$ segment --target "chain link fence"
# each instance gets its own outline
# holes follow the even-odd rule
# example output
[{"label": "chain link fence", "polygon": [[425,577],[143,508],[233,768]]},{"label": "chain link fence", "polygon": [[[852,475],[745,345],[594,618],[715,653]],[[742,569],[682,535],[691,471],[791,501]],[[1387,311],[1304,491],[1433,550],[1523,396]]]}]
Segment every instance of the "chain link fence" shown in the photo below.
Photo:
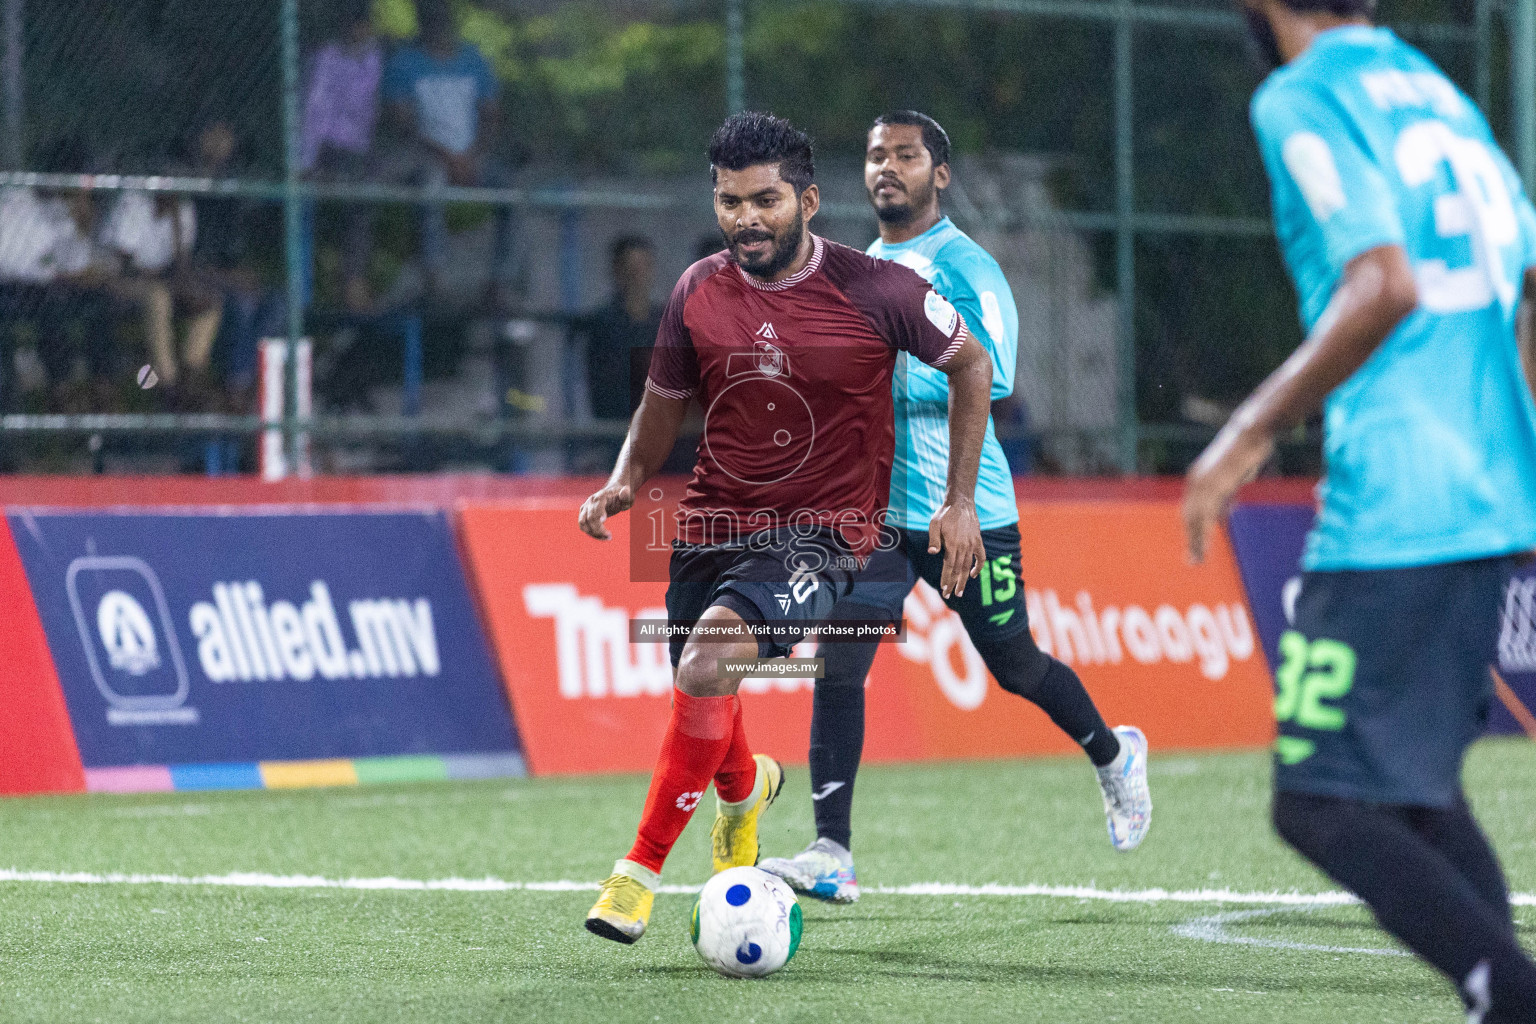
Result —
[{"label": "chain link fence", "polygon": [[[865,129],[881,110],[923,108],[948,127],[958,154],[946,211],[1000,259],[1021,308],[1019,391],[994,411],[1017,470],[1080,472],[1180,470],[1236,401],[1299,341],[1293,298],[1268,229],[1265,185],[1245,115],[1258,76],[1245,56],[1239,19],[1225,5],[1046,0],[917,0],[541,3],[447,0],[0,0],[0,103],[6,128],[0,178],[0,466],[15,471],[254,471],[261,427],[279,427],[291,455],[303,443],[320,473],[476,467],[539,472],[604,471],[623,433],[628,384],[598,358],[605,347],[644,336],[656,302],[693,258],[718,246],[702,153],[709,133],[730,108],[770,108],[813,133],[826,202],[816,230],[861,248],[875,235],[860,172]],[[1536,162],[1527,39],[1536,2],[1407,0],[1382,11],[1487,107],[1529,175]],[[262,338],[312,337],[313,418],[299,419],[295,401],[259,408]],[[1303,435],[1282,455],[1282,469],[1315,470],[1315,439]],[[293,360],[273,394],[293,399]]]}]

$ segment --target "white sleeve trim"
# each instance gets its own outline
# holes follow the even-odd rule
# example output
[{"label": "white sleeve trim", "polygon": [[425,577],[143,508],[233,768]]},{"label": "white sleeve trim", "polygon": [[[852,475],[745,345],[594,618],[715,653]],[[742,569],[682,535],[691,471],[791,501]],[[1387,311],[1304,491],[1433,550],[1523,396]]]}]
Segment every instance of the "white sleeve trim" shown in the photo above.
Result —
[{"label": "white sleeve trim", "polygon": [[942,368],[957,354],[964,342],[970,335],[969,331],[962,321],[961,330],[943,353],[929,364],[936,368]]},{"label": "white sleeve trim", "polygon": [[666,398],[677,400],[688,400],[694,393],[693,389],[685,391],[665,387],[659,384],[652,378],[648,376],[646,380],[646,389]]}]

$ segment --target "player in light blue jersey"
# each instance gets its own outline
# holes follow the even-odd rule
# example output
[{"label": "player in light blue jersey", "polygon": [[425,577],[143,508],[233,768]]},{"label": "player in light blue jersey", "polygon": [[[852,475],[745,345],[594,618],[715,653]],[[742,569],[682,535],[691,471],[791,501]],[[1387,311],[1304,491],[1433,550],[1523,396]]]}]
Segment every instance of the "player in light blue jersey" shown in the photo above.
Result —
[{"label": "player in light blue jersey", "polygon": [[1536,1020],[1536,967],[1516,940],[1503,871],[1465,802],[1460,779],[1464,752],[1487,720],[1499,600],[1515,556],[1536,547],[1536,407],[1521,357],[1530,353],[1532,304],[1536,296],[1536,215],[1480,112],[1425,56],[1370,21],[1375,0],[1243,0],[1252,36],[1277,67],[1253,98],[1251,117],[1271,183],[1275,227],[1299,296],[1309,338],[1243,405],[1191,470],[1183,509],[1195,558],[1237,490],[1270,457],[1276,433],[1323,406],[1326,468],[1317,520],[1306,545],[1302,586],[1277,672],[1274,821],[1283,839],[1366,902],[1386,929],[1455,982],[1477,1024]]},{"label": "player in light blue jersey", "polygon": [[[1074,671],[1038,649],[1029,630],[1020,565],[1019,515],[1009,467],[989,419],[974,499],[986,551],[978,583],[946,601],[957,611],[975,647],[1002,688],[1033,701],[1082,746],[1098,772],[1111,840],[1118,850],[1134,849],[1150,825],[1151,803],[1146,782],[1146,739],[1138,728],[1109,730]],[[941,213],[940,195],[950,182],[950,142],[943,128],[926,115],[906,110],[877,118],[868,138],[864,181],[880,222],[880,237],[867,252],[911,267],[954,305],[993,358],[993,399],[1012,393],[1017,351],[1018,318],[1011,291],[996,260]],[[930,546],[928,527],[943,505],[949,445],[947,422],[949,390],[945,377],[902,355],[894,379],[896,441],[889,504],[892,549],[878,552],[831,618],[873,623],[899,621],[905,598],[920,577],[938,589],[939,552]],[[796,890],[833,902],[852,902],[859,894],[850,850],[852,793],[863,744],[865,680],[877,652],[877,643],[824,640],[825,677],[816,683],[809,762],[818,839],[797,857],[765,859],[760,866],[785,878]]]}]

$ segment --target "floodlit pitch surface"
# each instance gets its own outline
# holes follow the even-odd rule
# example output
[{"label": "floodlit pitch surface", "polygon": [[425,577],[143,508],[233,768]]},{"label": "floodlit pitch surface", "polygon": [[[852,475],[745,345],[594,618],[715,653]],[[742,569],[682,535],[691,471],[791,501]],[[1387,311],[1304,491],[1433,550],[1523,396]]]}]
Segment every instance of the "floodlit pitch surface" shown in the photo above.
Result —
[{"label": "floodlit pitch surface", "polygon": [[[731,981],[712,974],[689,948],[685,928],[691,897],[679,891],[659,896],[650,934],[632,948],[601,941],[580,928],[597,882],[628,844],[646,786],[643,777],[422,784],[368,789],[23,799],[0,803],[0,1021],[695,1021],[706,1022],[844,1021],[1253,1022],[1345,1024],[1461,1021],[1450,987],[1394,947],[1358,906],[1278,895],[1330,893],[1334,887],[1278,845],[1267,826],[1268,762],[1258,753],[1154,758],[1155,825],[1140,852],[1118,855],[1108,845],[1091,770],[1078,758],[868,769],[859,781],[855,842],[866,897],[851,908],[807,902],[805,937],[795,961],[767,981]],[[1474,804],[1501,851],[1516,893],[1536,894],[1536,745],[1490,740],[1474,750],[1467,781]],[[806,772],[798,768],[763,827],[768,852],[794,852],[811,834]],[[667,870],[668,884],[700,884],[708,868],[708,813],[697,815]],[[1525,941],[1536,946],[1536,899],[1524,895],[1516,911]]]}]

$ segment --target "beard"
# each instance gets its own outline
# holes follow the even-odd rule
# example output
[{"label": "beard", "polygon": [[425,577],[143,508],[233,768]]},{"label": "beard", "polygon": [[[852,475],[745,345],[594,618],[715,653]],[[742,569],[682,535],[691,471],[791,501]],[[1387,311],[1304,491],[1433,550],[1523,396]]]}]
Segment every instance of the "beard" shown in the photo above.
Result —
[{"label": "beard", "polygon": [[[759,278],[771,278],[790,266],[797,256],[804,234],[804,216],[798,209],[794,221],[776,236],[763,231],[744,229],[733,235],[722,235],[733,260],[747,272]],[[767,252],[760,256],[746,256],[739,249],[740,244],[769,240],[773,243]]]},{"label": "beard", "polygon": [[884,223],[900,226],[908,225],[917,215],[919,210],[928,208],[932,202],[935,191],[935,177],[931,175],[925,185],[911,192],[903,193],[899,199],[888,200],[884,206],[875,200],[874,192],[869,193],[878,219]]},{"label": "beard", "polygon": [[1285,61],[1272,25],[1265,15],[1244,5],[1242,12],[1247,24],[1247,47],[1250,57],[1263,73],[1268,74],[1283,65]]}]

